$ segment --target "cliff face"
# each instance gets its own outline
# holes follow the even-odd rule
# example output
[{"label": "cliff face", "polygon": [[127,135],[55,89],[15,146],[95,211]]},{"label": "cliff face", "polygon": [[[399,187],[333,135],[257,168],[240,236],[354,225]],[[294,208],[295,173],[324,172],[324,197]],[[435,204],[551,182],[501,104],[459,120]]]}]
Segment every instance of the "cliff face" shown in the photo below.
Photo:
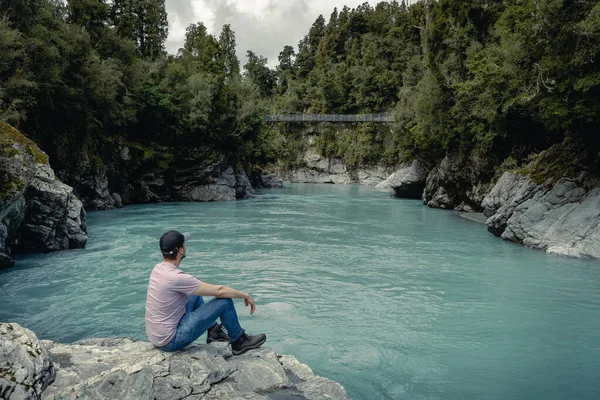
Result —
[{"label": "cliff face", "polygon": [[531,247],[545,250],[549,253],[574,257],[589,258],[600,258],[600,181],[583,172],[574,178],[564,178],[554,183],[537,184],[525,176],[506,172],[483,201],[482,206],[487,217],[486,223],[490,232],[505,239]]},{"label": "cliff face", "polygon": [[[55,177],[55,171],[50,167],[48,157],[36,144],[7,124],[0,124],[0,267],[12,266],[14,262],[12,255],[21,252],[44,252],[78,248],[83,248],[87,242],[85,216],[85,210],[102,210],[119,208],[126,204],[132,204],[179,201],[228,201],[252,197],[254,192],[250,181],[242,169],[232,166],[225,156],[206,149],[185,148],[177,150],[166,148],[148,149],[135,144],[126,145],[116,142],[101,151],[104,161],[96,154],[81,153],[77,167],[60,169]],[[276,178],[263,180],[259,174],[255,179],[262,187],[282,185]]]},{"label": "cliff face", "polygon": [[280,145],[276,151],[279,158],[276,164],[266,169],[287,181],[295,183],[312,183],[357,184],[375,186],[387,179],[398,168],[382,161],[381,150],[385,147],[382,142],[377,145],[370,144],[373,136],[380,136],[382,141],[391,139],[391,131],[382,124],[377,125],[328,123],[315,124],[294,124],[280,130],[276,127],[270,131],[273,136],[269,139]]},{"label": "cliff face", "polygon": [[145,148],[137,144],[114,143],[114,146],[104,149],[102,158],[83,155],[76,169],[58,171],[61,177],[71,183],[87,210],[103,210],[117,208],[130,204],[182,201],[227,201],[252,197],[253,189],[244,171],[231,165],[225,156],[201,149]]},{"label": "cliff face", "polygon": [[322,183],[345,184],[360,184],[364,185],[375,186],[387,179],[394,172],[394,168],[379,165],[358,167],[357,169],[347,167],[343,160],[336,158],[330,158],[319,155],[314,148],[310,147],[302,154],[303,166],[294,169],[274,168],[275,175],[281,176],[285,180],[294,183]]},{"label": "cliff face", "polygon": [[[530,163],[520,168],[520,173],[507,172],[498,179],[498,172],[508,168],[492,155],[468,154],[449,154],[437,163],[420,159],[408,164],[401,164],[393,168],[378,166],[362,166],[349,168],[341,158],[329,158],[321,155],[318,150],[319,139],[308,130],[295,133],[304,141],[295,147],[300,150],[297,166],[291,169],[279,168],[274,171],[290,182],[376,185],[381,188],[388,188],[392,197],[421,199],[428,207],[479,213],[484,212],[489,232],[506,240],[545,250],[550,253],[575,257],[600,258],[600,180],[584,170],[585,149],[568,141],[542,152]],[[518,166],[506,163],[516,170]]]},{"label": "cliff face", "polygon": [[493,161],[485,157],[475,156],[462,157],[457,155],[448,155],[436,166],[429,171],[426,181],[426,187],[423,193],[423,200],[426,205],[433,208],[453,209],[459,211],[477,212],[481,211],[481,204],[484,198],[493,186],[492,180],[495,170]]},{"label": "cliff face", "polygon": [[83,248],[87,241],[84,208],[70,186],[64,184],[56,179],[53,171],[48,164],[48,157],[35,144],[9,125],[0,122],[0,267],[8,267],[13,265],[14,261],[11,256],[17,252],[45,252],[78,248]]},{"label": "cliff face", "polygon": [[384,181],[376,186],[380,188],[387,188],[391,189],[390,194],[395,197],[405,198],[420,199],[423,197],[428,171],[423,162],[419,160],[415,160],[410,166],[405,166],[392,174]]}]

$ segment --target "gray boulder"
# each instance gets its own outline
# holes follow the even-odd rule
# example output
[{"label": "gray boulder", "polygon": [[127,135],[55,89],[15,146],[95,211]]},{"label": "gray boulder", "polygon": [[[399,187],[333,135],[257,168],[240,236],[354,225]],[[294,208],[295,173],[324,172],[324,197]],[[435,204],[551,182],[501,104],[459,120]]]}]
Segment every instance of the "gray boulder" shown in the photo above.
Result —
[{"label": "gray boulder", "polygon": [[233,369],[232,373],[225,379],[212,386],[211,393],[222,392],[259,392],[269,392],[293,386],[287,375],[276,354],[267,348],[261,348],[254,351],[251,351],[241,356],[229,358],[228,363]]},{"label": "gray boulder", "polygon": [[379,183],[376,187],[381,188],[388,188],[392,189],[391,193],[394,197],[418,199],[421,199],[425,188],[427,176],[427,170],[423,163],[418,160],[414,160],[411,165],[399,170],[390,176],[383,182]]},{"label": "gray boulder", "polygon": [[177,200],[186,201],[199,201],[203,202],[216,201],[230,201],[252,197],[254,192],[249,180],[244,171],[236,169],[226,163],[223,159],[219,160],[207,166],[196,168],[179,173],[174,186],[174,196]]},{"label": "gray boulder", "polygon": [[21,229],[21,241],[19,249],[24,252],[43,252],[79,248],[84,248],[87,241],[85,221],[85,212],[81,202],[75,196],[71,187],[56,180],[54,173],[48,164],[37,164],[35,176],[30,182],[25,191],[25,215]]},{"label": "gray boulder", "polygon": [[432,193],[432,189],[423,193],[422,197],[423,201],[427,206],[432,208],[451,209],[455,208],[455,203],[446,190],[444,186],[440,186],[435,188],[435,192]]},{"label": "gray boulder", "polygon": [[489,218],[486,223],[490,232],[497,236],[501,236],[506,228],[508,219],[511,217],[516,207],[532,197],[538,189],[540,187],[526,176],[509,172],[505,172],[501,177],[489,193],[483,200],[481,204],[484,215]]},{"label": "gray boulder", "polygon": [[489,192],[493,185],[490,183],[494,173],[493,159],[476,155],[465,156],[460,154],[446,156],[437,167],[433,168],[428,175],[425,189],[423,193],[423,202],[430,207],[435,208],[453,209],[459,211],[475,212],[480,211],[480,206],[485,196]]},{"label": "gray boulder", "polygon": [[34,143],[30,141],[19,132],[7,124],[0,122],[0,268],[5,268],[14,265],[13,254],[17,246],[21,227],[24,217],[25,204],[24,191],[35,175],[36,163],[33,154],[39,155],[38,161],[47,161],[47,156],[40,151]]},{"label": "gray boulder", "polygon": [[310,368],[293,357],[288,355],[281,355],[279,360],[289,376],[295,381],[300,381],[295,384],[295,388],[307,399],[315,400],[320,399],[343,399],[347,397],[347,393],[345,389],[341,384],[323,377],[315,376]]},{"label": "gray boulder", "polygon": [[123,197],[126,203],[154,203],[159,202],[174,201],[172,196],[166,185],[165,172],[163,171],[151,171],[143,174],[135,181],[129,184],[128,185]]},{"label": "gray boulder", "polygon": [[116,208],[121,208],[123,207],[122,198],[118,193],[114,192],[111,195],[112,198],[114,202],[114,204]]},{"label": "gray boulder", "polygon": [[0,398],[13,400],[28,399],[40,399],[43,391],[55,380],[56,370],[46,351],[45,347],[40,343],[33,332],[16,324],[0,323]]},{"label": "gray boulder", "polygon": [[267,175],[262,175],[262,180],[261,187],[268,188],[283,188],[283,181],[280,177],[273,174],[265,174]]},{"label": "gray boulder", "polygon": [[235,176],[235,187],[236,199],[243,199],[250,198],[254,196],[254,190],[251,184],[250,180],[243,170],[235,170],[234,174]]},{"label": "gray boulder", "polygon": [[[49,341],[37,341],[34,334],[14,324],[0,324],[2,335],[0,354],[9,354],[9,365],[0,358],[0,365],[7,365],[0,376],[0,397],[13,399],[28,398],[39,398],[51,400],[84,398],[89,399],[165,399],[255,399],[278,398],[311,399],[347,399],[347,393],[340,384],[314,375],[310,368],[300,363],[293,356],[280,356],[267,348],[256,349],[240,356],[232,356],[229,344],[221,343],[190,345],[181,351],[173,353],[162,352],[147,342],[136,342],[126,338],[111,338],[89,339],[71,344],[62,344]],[[27,332],[26,340],[18,339],[24,335],[5,336],[8,331]],[[19,398],[21,392],[31,395]]]},{"label": "gray boulder", "polygon": [[362,185],[371,186],[376,186],[387,179],[390,175],[393,170],[391,167],[384,166],[380,165],[373,165],[371,166],[362,166],[357,169],[354,174],[355,179],[355,183]]},{"label": "gray boulder", "polygon": [[236,199],[236,195],[235,188],[224,185],[210,184],[208,185],[203,185],[192,188],[185,193],[185,200],[190,201],[206,202],[215,201],[231,201]]},{"label": "gray boulder", "polygon": [[6,268],[14,265],[14,261],[11,256],[15,250],[18,244],[18,240],[20,229],[24,216],[25,201],[22,191],[0,205],[0,268]]},{"label": "gray boulder", "polygon": [[257,171],[253,171],[250,176],[251,186],[256,189],[261,188],[283,188],[283,182],[282,178],[274,174],[263,174]]},{"label": "gray boulder", "polygon": [[597,181],[587,178],[584,173],[577,178],[565,179],[545,185],[537,185],[527,177],[511,173],[505,173],[481,205],[486,210],[488,230],[504,239],[520,243],[530,247],[544,249],[549,253],[581,258],[600,258],[600,188]]},{"label": "gray boulder", "polygon": [[69,182],[73,182],[74,189],[86,209],[91,210],[108,210],[122,207],[122,203],[119,197],[115,197],[113,192],[109,188],[109,184],[107,176],[107,168],[103,166],[94,167],[85,153],[79,163],[77,170],[69,173],[65,172],[58,174],[62,177],[63,175],[67,177]]}]

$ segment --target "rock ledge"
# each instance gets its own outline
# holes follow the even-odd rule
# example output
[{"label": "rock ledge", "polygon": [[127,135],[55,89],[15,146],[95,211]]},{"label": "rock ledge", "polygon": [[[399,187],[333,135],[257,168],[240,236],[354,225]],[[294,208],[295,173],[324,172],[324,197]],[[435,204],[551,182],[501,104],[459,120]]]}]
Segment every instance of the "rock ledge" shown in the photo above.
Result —
[{"label": "rock ledge", "polygon": [[81,398],[90,399],[202,399],[206,400],[231,399],[261,400],[268,399],[347,399],[346,390],[339,383],[314,375],[310,368],[288,355],[278,355],[268,348],[257,349],[240,356],[232,356],[230,346],[225,343],[200,344],[190,345],[180,352],[164,353],[147,342],[137,342],[127,338],[111,338],[89,339],[70,344],[62,344],[49,341],[39,341],[33,332],[14,323],[0,323],[0,398],[64,400]]}]

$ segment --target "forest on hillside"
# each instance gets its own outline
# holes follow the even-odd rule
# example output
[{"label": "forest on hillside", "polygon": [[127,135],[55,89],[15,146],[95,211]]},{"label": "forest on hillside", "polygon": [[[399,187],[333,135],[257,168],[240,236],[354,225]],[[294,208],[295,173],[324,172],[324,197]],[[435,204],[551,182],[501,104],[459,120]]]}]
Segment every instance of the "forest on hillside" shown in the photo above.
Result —
[{"label": "forest on hillside", "polygon": [[[120,140],[145,154],[180,147],[206,147],[222,153],[245,165],[263,165],[294,154],[289,130],[268,128],[261,122],[265,113],[364,113],[392,111],[397,119],[388,131],[366,124],[357,127],[350,136],[325,132],[318,145],[322,154],[343,157],[353,151],[353,164],[383,162],[392,164],[418,157],[439,160],[449,152],[488,154],[515,167],[556,145],[562,162],[574,168],[598,168],[600,141],[600,5],[597,0],[422,0],[409,6],[397,1],[333,10],[327,19],[320,15],[300,42],[283,47],[274,69],[269,68],[268,60],[248,49],[243,68],[236,56],[235,27],[225,25],[219,35],[210,35],[201,21],[188,27],[183,47],[174,55],[166,54],[164,44],[168,31],[164,0],[0,0],[0,119],[16,127],[41,145],[57,169],[75,167],[82,154],[87,154],[100,169],[103,163],[102,150]],[[563,154],[578,154],[570,159]]]},{"label": "forest on hillside", "polygon": [[0,120],[9,123],[36,141],[49,155],[53,167],[59,170],[76,168],[84,155],[98,168],[102,168],[108,154],[117,142],[128,146],[142,158],[149,158],[155,153],[168,153],[172,147],[205,147],[230,156],[244,157],[261,127],[263,114],[257,88],[240,74],[240,64],[235,54],[235,35],[230,26],[225,25],[218,37],[209,34],[202,22],[187,27],[185,42],[176,56],[165,53],[164,44],[168,34],[167,16],[163,0],[70,0],[66,1],[38,0],[0,0]]},{"label": "forest on hillside", "polygon": [[[278,84],[262,94],[272,94],[274,112],[359,113],[394,111],[396,118],[392,137],[385,143],[381,130],[366,126],[349,139],[355,143],[370,143],[354,150],[363,153],[359,159],[391,162],[419,157],[440,160],[447,152],[468,154],[474,152],[517,166],[554,145],[561,148],[556,155],[572,154],[574,160],[562,160],[563,164],[576,163],[573,168],[598,168],[600,140],[600,3],[594,0],[512,0],[502,1],[476,0],[418,1],[409,7],[403,2],[381,2],[374,7],[366,3],[354,9],[334,10],[327,21],[319,16],[296,50],[287,45],[280,54],[277,70]],[[322,148],[326,154],[341,156],[348,152],[348,144],[332,136]]]}]

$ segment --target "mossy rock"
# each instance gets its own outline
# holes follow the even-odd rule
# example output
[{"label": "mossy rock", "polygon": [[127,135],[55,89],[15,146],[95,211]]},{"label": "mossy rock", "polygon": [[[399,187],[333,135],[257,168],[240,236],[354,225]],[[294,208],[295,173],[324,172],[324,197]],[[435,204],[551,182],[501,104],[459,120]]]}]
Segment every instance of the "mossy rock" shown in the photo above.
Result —
[{"label": "mossy rock", "polygon": [[17,193],[22,192],[25,188],[25,182],[15,177],[3,175],[0,179],[0,200],[4,201],[10,199]]},{"label": "mossy rock", "polygon": [[43,152],[42,152],[36,144],[13,127],[3,122],[0,122],[0,157],[12,157],[18,154],[19,150],[16,148],[20,148],[33,157],[34,162],[38,163],[47,164],[49,163],[48,156]]},{"label": "mossy rock", "polygon": [[578,172],[589,170],[586,148],[580,143],[578,143],[570,138],[566,138],[562,143],[553,146],[537,154],[533,154],[529,156],[530,162],[522,168],[514,170],[515,173],[526,175],[536,183],[542,185],[549,181],[555,182],[562,178],[569,177],[575,177]]},{"label": "mossy rock", "polygon": [[153,144],[150,145],[137,142],[125,142],[124,144],[128,147],[131,155],[131,162],[133,169],[144,169],[150,166],[155,166],[164,171],[168,170],[171,166],[175,159],[173,152],[173,149]]},{"label": "mossy rock", "polygon": [[[12,197],[25,189],[26,183],[22,180],[23,176],[17,176],[10,172],[11,171],[4,168],[13,162],[24,162],[33,165],[32,161],[36,163],[48,164],[48,156],[43,152],[39,148],[36,144],[10,125],[0,122],[0,159],[6,159],[0,165],[0,201],[6,201],[11,199]],[[24,156],[24,160],[20,161],[11,161],[9,160],[20,155]],[[4,162],[8,163],[3,167]]]}]

